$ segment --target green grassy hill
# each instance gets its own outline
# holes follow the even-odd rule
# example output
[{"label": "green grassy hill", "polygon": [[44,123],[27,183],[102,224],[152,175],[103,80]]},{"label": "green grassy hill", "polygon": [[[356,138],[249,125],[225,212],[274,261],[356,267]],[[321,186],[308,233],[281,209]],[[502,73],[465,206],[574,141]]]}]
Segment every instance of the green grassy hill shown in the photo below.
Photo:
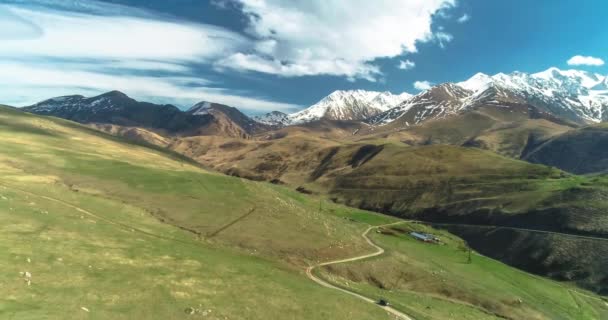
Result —
[{"label": "green grassy hill", "polygon": [[[3,221],[0,232],[0,319],[177,319],[190,318],[225,319],[391,319],[380,308],[315,284],[304,275],[305,267],[318,262],[361,255],[372,250],[360,235],[367,227],[396,221],[392,218],[325,202],[300,194],[280,186],[228,177],[202,169],[188,160],[163,150],[129,143],[68,121],[31,115],[0,106],[0,217]],[[365,279],[354,281],[367,296],[388,295],[397,307],[421,319],[446,319],[456,310],[472,319],[484,319],[498,315],[514,318],[524,310],[531,310],[540,319],[554,319],[545,306],[556,305],[582,312],[566,319],[587,319],[586,314],[601,318],[607,308],[591,292],[572,298],[572,287],[522,273],[515,285],[526,283],[511,298],[521,297],[522,303],[515,305],[496,299],[495,304],[483,304],[485,295],[502,290],[503,282],[491,280],[506,272],[518,272],[494,261],[488,265],[475,263],[475,268],[445,269],[454,286],[465,286],[463,275],[473,278],[481,268],[486,276],[467,297],[454,296],[448,291],[426,291],[416,287],[414,278],[404,280],[398,293],[368,285]],[[428,257],[433,248],[423,247],[411,252],[409,245],[421,245],[402,235],[391,241],[379,240],[391,253],[372,260],[384,268],[416,271],[409,265],[431,263]],[[443,263],[460,254],[457,247],[449,244],[433,263]],[[363,263],[349,266],[358,272],[368,272]],[[407,262],[393,259],[393,255],[407,255]],[[414,295],[426,303],[409,301]],[[433,313],[426,311],[430,303]],[[527,295],[539,296],[528,300]]]}]

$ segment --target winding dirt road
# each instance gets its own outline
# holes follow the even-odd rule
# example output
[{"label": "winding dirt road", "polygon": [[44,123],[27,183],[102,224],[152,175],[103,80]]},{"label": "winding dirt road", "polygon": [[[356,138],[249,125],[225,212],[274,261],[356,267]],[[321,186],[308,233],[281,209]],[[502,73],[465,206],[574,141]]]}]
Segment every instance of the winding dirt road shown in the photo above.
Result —
[{"label": "winding dirt road", "polygon": [[311,280],[324,287],[336,290],[349,295],[359,298],[359,299],[377,306],[400,319],[407,320],[414,320],[411,317],[389,306],[379,306],[375,300],[352,291],[331,284],[319,278],[312,273],[317,268],[330,265],[339,264],[363,260],[373,257],[381,255],[386,251],[383,248],[375,244],[368,236],[369,232],[375,229],[403,223],[401,222],[394,223],[378,226],[373,226],[367,229],[363,232],[362,236],[370,246],[372,246],[376,251],[372,253],[347,259],[331,261],[318,264],[311,266],[306,269],[306,274]]}]

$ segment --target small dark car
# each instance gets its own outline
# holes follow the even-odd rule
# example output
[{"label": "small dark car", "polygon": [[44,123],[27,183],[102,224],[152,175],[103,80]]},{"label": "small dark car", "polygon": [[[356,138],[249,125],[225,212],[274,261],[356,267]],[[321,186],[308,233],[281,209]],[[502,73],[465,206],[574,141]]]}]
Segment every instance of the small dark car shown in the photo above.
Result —
[{"label": "small dark car", "polygon": [[380,299],[377,303],[378,305],[383,306],[388,306],[391,304],[385,299]]}]

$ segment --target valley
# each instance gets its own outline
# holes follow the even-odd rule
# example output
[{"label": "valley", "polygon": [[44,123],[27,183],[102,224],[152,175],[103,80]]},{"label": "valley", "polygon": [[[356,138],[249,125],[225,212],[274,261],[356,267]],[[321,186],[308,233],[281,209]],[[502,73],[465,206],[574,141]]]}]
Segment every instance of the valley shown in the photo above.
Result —
[{"label": "valley", "polygon": [[597,0],[580,1],[386,0],[366,1],[326,0],[0,0],[0,308],[0,320],[369,320],[608,320],[608,81],[607,30],[608,2]]},{"label": "valley", "polygon": [[[602,125],[587,125],[588,118],[550,111],[545,101],[523,100],[522,95],[489,85],[488,90],[472,88],[470,84],[443,84],[415,96],[339,92],[296,117],[278,113],[252,119],[233,107],[203,101],[184,112],[175,107],[138,102],[117,91],[91,98],[77,96],[54,98],[23,109],[1,108],[3,182],[6,218],[13,219],[4,242],[16,244],[3,249],[13,271],[44,275],[41,289],[33,275],[32,288],[12,281],[10,298],[1,303],[0,314],[24,317],[22,303],[27,290],[35,288],[46,303],[58,280],[49,274],[52,266],[83,280],[72,288],[98,288],[105,293],[92,293],[70,308],[84,317],[95,312],[95,318],[119,317],[178,318],[185,313],[218,319],[275,318],[289,310],[295,319],[317,319],[329,315],[391,318],[390,313],[413,319],[521,319],[600,319],[608,315],[602,296],[608,287],[602,252],[608,248],[607,179],[600,174],[583,176],[577,174],[603,172],[603,154],[585,151],[603,142]],[[443,243],[437,247],[411,239],[410,232],[437,234]],[[145,286],[155,288],[142,296],[117,294],[115,284],[125,282],[136,291]],[[572,160],[553,162],[564,148],[580,148]],[[46,241],[19,246],[15,241],[25,232]],[[390,310],[357,300],[371,302],[387,299],[393,303]],[[382,112],[378,100],[397,105]],[[479,252],[467,263],[468,246]],[[34,254],[51,264],[29,265],[35,261]],[[113,241],[111,250],[101,243],[106,236]],[[592,167],[578,168],[592,156]],[[15,210],[31,213],[18,217],[10,214]],[[145,279],[146,272],[163,275]],[[341,107],[322,116],[337,103]],[[68,291],[55,299],[69,299]],[[236,269],[226,268],[243,259]],[[289,303],[306,296],[306,302]],[[271,291],[274,301],[264,301]],[[138,308],[154,304],[154,310]]]}]

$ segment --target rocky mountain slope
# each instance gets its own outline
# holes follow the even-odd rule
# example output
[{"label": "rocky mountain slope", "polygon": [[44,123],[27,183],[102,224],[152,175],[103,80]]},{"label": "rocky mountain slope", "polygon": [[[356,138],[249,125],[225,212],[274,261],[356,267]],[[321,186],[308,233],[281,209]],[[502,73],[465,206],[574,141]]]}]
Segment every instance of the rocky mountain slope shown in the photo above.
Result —
[{"label": "rocky mountain slope", "polygon": [[432,88],[406,100],[397,106],[367,120],[370,124],[379,125],[385,125],[397,122],[406,127],[418,124],[429,119],[444,117],[455,114],[461,110],[465,98],[469,96],[471,92],[453,84],[446,83]]},{"label": "rocky mountain slope", "polygon": [[219,133],[224,136],[237,137],[247,137],[250,135],[269,130],[270,127],[255,121],[241,112],[236,108],[220,104],[207,102],[200,102],[185,112],[193,117],[199,117],[212,116],[211,122],[205,126],[196,128],[187,134],[190,136],[205,135],[216,135]]}]

